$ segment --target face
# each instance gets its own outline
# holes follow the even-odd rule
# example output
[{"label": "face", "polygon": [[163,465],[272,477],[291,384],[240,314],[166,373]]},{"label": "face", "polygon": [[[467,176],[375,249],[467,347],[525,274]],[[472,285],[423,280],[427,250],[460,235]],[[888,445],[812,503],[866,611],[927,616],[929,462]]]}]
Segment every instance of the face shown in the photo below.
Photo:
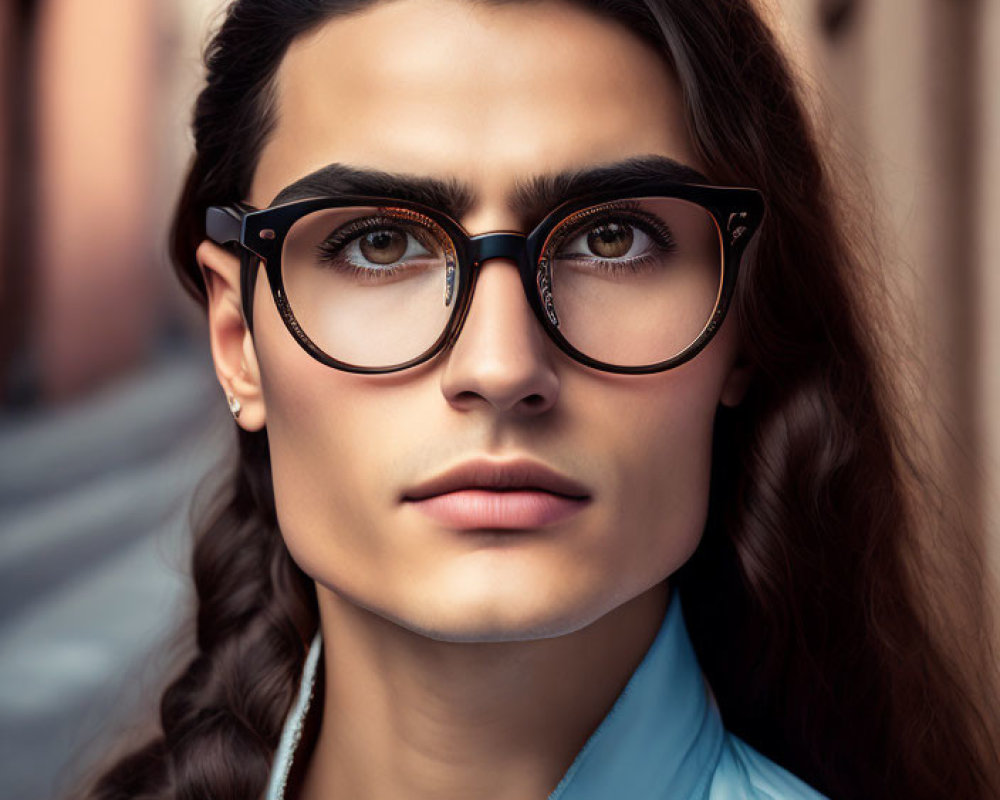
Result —
[{"label": "face", "polygon": [[[254,308],[255,336],[243,339],[243,426],[268,428],[279,527],[295,560],[323,591],[332,591],[414,631],[443,640],[512,640],[553,636],[574,631],[660,583],[685,562],[699,542],[707,511],[713,417],[719,403],[738,402],[744,377],[734,366],[736,343],[732,318],[697,358],[668,372],[639,376],[602,373],[572,361],[550,341],[530,310],[513,261],[484,261],[467,319],[455,345],[424,365],[391,375],[356,375],[329,368],[312,359],[286,332],[260,270]],[[328,23],[291,45],[277,76],[277,124],[261,155],[249,201],[265,208],[285,186],[331,163],[463,183],[470,187],[472,203],[459,221],[469,233],[525,229],[526,222],[506,201],[515,182],[640,156],[661,155],[699,168],[684,125],[680,92],[661,56],[624,28],[560,1],[490,6],[444,0],[395,0]],[[468,506],[411,502],[414,488],[458,465],[476,459],[502,463],[525,459],[541,464],[573,481],[587,499],[539,506],[527,495],[486,527],[468,523]]]}]

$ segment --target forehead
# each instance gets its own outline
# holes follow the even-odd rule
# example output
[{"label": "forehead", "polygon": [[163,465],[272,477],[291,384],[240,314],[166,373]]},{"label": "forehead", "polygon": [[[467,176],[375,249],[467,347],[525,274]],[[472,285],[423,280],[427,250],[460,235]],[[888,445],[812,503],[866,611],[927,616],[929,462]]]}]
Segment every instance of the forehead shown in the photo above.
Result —
[{"label": "forehead", "polygon": [[360,13],[329,21],[290,45],[276,80],[276,126],[259,160],[251,202],[265,206],[286,185],[331,163],[460,181],[473,189],[475,204],[501,203],[516,181],[653,153],[697,166],[684,125],[681,98],[674,78],[659,53],[623,26],[567,3],[548,0],[490,5],[454,0],[395,0],[374,5]]}]

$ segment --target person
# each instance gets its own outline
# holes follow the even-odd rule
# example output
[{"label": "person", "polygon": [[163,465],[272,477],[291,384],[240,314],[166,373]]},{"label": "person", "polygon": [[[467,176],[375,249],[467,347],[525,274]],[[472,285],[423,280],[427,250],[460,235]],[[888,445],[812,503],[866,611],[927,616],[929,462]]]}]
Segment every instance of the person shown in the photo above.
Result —
[{"label": "person", "polygon": [[864,267],[781,49],[749,0],[392,0],[234,0],[207,51],[207,82],[194,111],[195,155],[177,211],[172,249],[181,278],[207,309],[214,365],[238,427],[238,469],[195,540],[196,653],[162,695],[157,735],[105,768],[87,798],[477,799],[990,797],[989,711],[928,620],[926,588],[908,567],[916,522],[901,415],[892,398],[875,315],[862,298]]}]

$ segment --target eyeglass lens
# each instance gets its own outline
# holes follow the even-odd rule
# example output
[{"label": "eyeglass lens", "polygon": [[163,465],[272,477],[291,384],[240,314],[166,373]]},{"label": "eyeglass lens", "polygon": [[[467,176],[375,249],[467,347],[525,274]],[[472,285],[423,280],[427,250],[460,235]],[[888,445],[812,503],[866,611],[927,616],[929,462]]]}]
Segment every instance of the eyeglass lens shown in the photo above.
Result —
[{"label": "eyeglass lens", "polygon": [[[678,198],[643,197],[605,203],[579,210],[557,224],[544,241],[538,263],[539,290],[550,321],[573,347],[593,359],[618,366],[644,366],[662,362],[682,352],[695,341],[714,313],[720,292],[723,269],[720,233],[713,217],[703,206]],[[388,367],[408,361],[427,351],[440,338],[454,312],[461,289],[455,244],[433,219],[406,208],[354,207],[317,210],[299,218],[286,235],[281,258],[282,276],[288,303],[304,333],[324,352],[341,362],[366,367]]]}]

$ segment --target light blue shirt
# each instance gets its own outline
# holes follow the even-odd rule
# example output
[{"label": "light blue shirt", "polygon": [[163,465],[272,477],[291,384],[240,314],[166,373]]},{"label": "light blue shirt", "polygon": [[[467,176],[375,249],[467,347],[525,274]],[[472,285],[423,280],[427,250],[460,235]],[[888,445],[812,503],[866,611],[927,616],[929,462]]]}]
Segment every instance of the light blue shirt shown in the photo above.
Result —
[{"label": "light blue shirt", "polygon": [[[824,800],[822,795],[724,729],[719,711],[702,675],[682,616],[680,598],[675,589],[655,640],[607,715],[584,745],[548,800]],[[317,666],[322,645],[318,632],[307,657],[297,701],[286,721],[272,770],[267,800],[284,800],[284,788],[313,694]]]}]

